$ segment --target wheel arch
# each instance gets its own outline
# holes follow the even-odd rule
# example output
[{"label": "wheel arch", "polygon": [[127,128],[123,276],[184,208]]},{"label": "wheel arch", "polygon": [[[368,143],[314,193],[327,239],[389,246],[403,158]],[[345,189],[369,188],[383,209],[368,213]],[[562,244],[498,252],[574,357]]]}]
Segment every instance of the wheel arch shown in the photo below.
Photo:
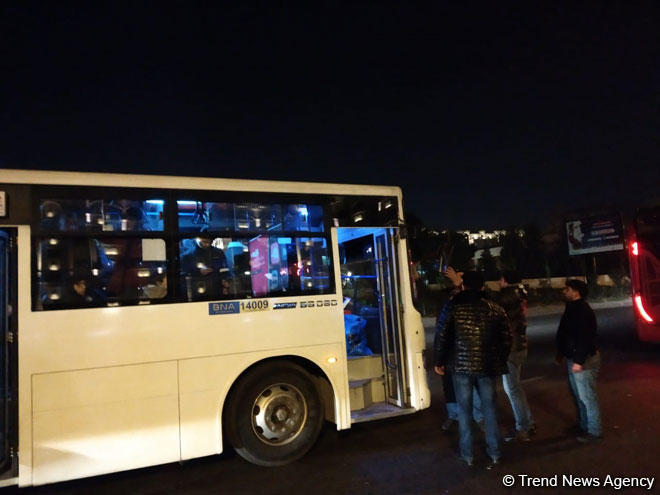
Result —
[{"label": "wheel arch", "polygon": [[232,399],[235,390],[242,379],[255,369],[268,363],[279,362],[293,364],[301,368],[310,375],[319,397],[321,400],[324,413],[324,420],[335,422],[335,410],[337,398],[334,385],[323,369],[311,360],[305,357],[299,355],[287,354],[288,355],[273,356],[256,361],[249,365],[239,374],[235,378],[226,394],[222,403],[221,414],[223,427],[224,427],[229,403]]}]

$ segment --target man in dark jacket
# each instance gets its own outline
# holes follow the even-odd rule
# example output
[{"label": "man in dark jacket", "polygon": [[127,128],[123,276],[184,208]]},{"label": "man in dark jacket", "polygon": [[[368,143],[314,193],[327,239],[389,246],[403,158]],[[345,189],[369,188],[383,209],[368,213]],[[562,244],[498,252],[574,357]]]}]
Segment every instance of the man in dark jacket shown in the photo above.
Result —
[{"label": "man in dark jacket", "polygon": [[507,372],[507,360],[511,344],[511,337],[506,314],[500,306],[486,298],[481,291],[484,284],[484,277],[478,272],[466,272],[463,276],[464,291],[456,295],[443,309],[438,319],[434,347],[434,361],[436,374],[443,375],[446,368],[453,372],[454,387],[459,410],[459,442],[461,458],[470,466],[473,462],[473,446],[471,422],[472,404],[473,398],[472,393],[474,386],[478,389],[484,418],[485,436],[488,454],[491,458],[490,468],[499,463],[501,454],[495,395],[496,377]]},{"label": "man in dark jacket", "polygon": [[521,369],[527,358],[526,313],[527,294],[521,283],[521,279],[518,273],[514,271],[505,271],[500,280],[500,290],[495,299],[504,309],[508,317],[512,335],[512,346],[507,362],[508,372],[502,376],[503,387],[511,404],[515,420],[515,427],[504,437],[505,441],[529,441],[531,432],[535,431],[534,421],[521,382]]},{"label": "man in dark jacket", "polygon": [[578,441],[585,443],[601,439],[601,431],[600,408],[596,390],[596,380],[600,367],[600,355],[596,344],[597,336],[597,325],[594,312],[585,300],[587,293],[587,285],[579,280],[567,280],[563,293],[566,303],[566,307],[560,322],[556,337],[557,351],[556,360],[559,365],[566,357],[570,388],[576,404],[579,426],[582,433],[578,437]]},{"label": "man in dark jacket", "polygon": [[181,269],[185,283],[184,292],[190,300],[209,298],[218,298],[230,294],[230,272],[224,251],[213,246],[211,239],[199,237],[194,240],[191,250],[181,255]]}]

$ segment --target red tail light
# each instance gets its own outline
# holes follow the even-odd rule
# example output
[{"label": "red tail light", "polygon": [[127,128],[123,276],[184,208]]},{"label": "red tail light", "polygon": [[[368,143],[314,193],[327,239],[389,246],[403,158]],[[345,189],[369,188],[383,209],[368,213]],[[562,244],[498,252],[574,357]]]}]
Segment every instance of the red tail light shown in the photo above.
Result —
[{"label": "red tail light", "polygon": [[637,241],[636,241],[631,244],[631,251],[632,255],[637,256],[639,255],[639,246]]},{"label": "red tail light", "polygon": [[652,317],[648,314],[644,307],[642,299],[640,294],[636,294],[634,298],[635,303],[637,310],[639,314],[643,319],[649,323],[653,323],[654,321]]}]

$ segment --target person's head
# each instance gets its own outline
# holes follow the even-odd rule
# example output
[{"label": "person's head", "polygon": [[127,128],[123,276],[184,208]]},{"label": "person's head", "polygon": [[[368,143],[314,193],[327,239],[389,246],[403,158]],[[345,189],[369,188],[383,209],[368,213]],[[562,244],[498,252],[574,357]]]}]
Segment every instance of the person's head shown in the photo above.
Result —
[{"label": "person's head", "polygon": [[574,301],[580,299],[586,299],[588,291],[587,284],[580,280],[575,279],[571,279],[566,281],[566,285],[563,290],[563,296],[565,300],[570,301]]},{"label": "person's head", "polygon": [[142,221],[143,219],[143,213],[141,209],[134,206],[130,206],[124,211],[122,215],[122,219],[126,221],[126,227],[124,230],[132,231],[137,230],[143,230],[144,226]]},{"label": "person's head", "polygon": [[212,245],[212,241],[210,239],[206,238],[198,237],[197,239],[196,237],[196,242],[199,247],[203,249],[207,249],[208,248]]},{"label": "person's head", "polygon": [[501,289],[510,285],[515,285],[521,283],[522,280],[519,273],[515,270],[509,270],[502,272],[499,282]]},{"label": "person's head", "polygon": [[86,292],[87,288],[87,282],[85,279],[75,278],[72,285],[73,289],[75,293],[81,296],[84,296]]},{"label": "person's head", "polygon": [[481,290],[485,283],[485,278],[481,272],[473,271],[468,271],[463,273],[463,285],[466,290]]}]

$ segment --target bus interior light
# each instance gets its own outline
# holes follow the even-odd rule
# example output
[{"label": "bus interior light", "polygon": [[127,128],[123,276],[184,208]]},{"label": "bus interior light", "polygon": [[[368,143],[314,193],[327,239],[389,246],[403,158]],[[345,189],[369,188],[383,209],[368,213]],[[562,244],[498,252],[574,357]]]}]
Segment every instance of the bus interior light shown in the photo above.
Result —
[{"label": "bus interior light", "polygon": [[634,298],[636,308],[641,317],[647,322],[649,323],[653,323],[654,321],[652,317],[648,314],[644,307],[641,295],[640,294],[636,294]]}]

